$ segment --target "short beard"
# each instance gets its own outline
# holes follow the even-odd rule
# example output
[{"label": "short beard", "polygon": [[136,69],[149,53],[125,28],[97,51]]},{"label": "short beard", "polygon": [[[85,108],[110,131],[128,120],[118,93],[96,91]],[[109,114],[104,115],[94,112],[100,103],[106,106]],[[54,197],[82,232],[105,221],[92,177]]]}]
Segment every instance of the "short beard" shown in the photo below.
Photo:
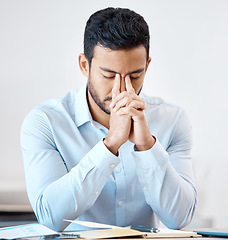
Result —
[{"label": "short beard", "polygon": [[[109,101],[112,100],[112,97],[109,97],[109,96],[105,98],[103,102],[100,100],[90,80],[90,78],[88,78],[88,80],[87,87],[90,94],[95,103],[97,104],[102,111],[109,115],[111,114],[110,109],[107,108],[105,104],[105,101]],[[138,95],[139,95],[142,89],[142,86],[137,94]]]},{"label": "short beard", "polygon": [[87,87],[90,94],[95,103],[99,106],[99,108],[107,114],[110,115],[110,109],[107,109],[106,104],[105,106],[105,101],[109,101],[113,99],[110,97],[106,97],[103,102],[100,100],[89,78],[88,80]]}]

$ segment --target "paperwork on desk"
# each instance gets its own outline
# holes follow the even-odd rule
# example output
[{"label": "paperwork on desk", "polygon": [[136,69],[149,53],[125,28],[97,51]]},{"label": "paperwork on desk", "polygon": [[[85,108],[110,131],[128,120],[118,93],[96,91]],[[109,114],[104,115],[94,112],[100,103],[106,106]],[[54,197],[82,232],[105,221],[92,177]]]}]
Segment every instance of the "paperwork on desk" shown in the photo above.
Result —
[{"label": "paperwork on desk", "polygon": [[[80,238],[87,239],[100,239],[117,238],[121,238],[125,237],[126,238],[135,237],[152,239],[153,238],[183,238],[196,237],[200,236],[195,232],[175,230],[165,229],[159,229],[159,232],[155,233],[142,232],[129,228],[120,227],[111,225],[97,223],[93,222],[80,221],[64,220],[72,223],[76,223],[84,226],[93,228],[97,228],[100,230],[92,230],[84,231],[70,232],[80,236]],[[35,223],[33,224],[21,225],[12,227],[0,228],[0,239],[7,239],[36,237],[43,236],[60,234],[52,230],[39,223]]]},{"label": "paperwork on desk", "polygon": [[0,239],[7,239],[22,238],[29,237],[44,236],[54,234],[58,234],[58,233],[48,228],[41,224],[35,223],[34,224],[30,224],[15,226],[3,228],[0,228]]},{"label": "paperwork on desk", "polygon": [[86,227],[100,229],[98,230],[94,230],[80,231],[76,233],[80,235],[80,238],[91,239],[95,239],[114,238],[133,237],[143,237],[144,235],[142,232],[128,228],[125,228],[112,225],[98,223],[94,222],[84,221],[63,220],[65,221],[78,224]]},{"label": "paperwork on desk", "polygon": [[142,232],[133,229],[104,224],[97,223],[93,222],[83,221],[63,220],[69,222],[78,224],[84,226],[94,228],[102,228],[102,230],[81,231],[77,232],[80,236],[80,238],[99,239],[105,238],[132,237],[141,237],[150,239],[155,238],[185,238],[196,237],[201,236],[196,233],[197,232],[188,231],[174,230],[162,228],[159,229],[159,232],[154,233]]}]

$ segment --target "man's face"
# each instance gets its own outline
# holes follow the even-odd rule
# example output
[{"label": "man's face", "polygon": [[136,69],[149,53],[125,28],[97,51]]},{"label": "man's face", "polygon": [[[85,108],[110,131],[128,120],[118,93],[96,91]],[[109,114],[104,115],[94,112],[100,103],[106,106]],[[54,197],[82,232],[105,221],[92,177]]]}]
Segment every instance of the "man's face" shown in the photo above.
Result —
[{"label": "man's face", "polygon": [[133,87],[138,95],[143,85],[144,78],[150,59],[147,62],[146,54],[146,50],[144,46],[140,45],[139,47],[128,50],[111,50],[97,45],[94,49],[94,55],[92,59],[88,80],[88,90],[90,95],[93,100],[105,113],[110,114],[110,105],[112,98],[112,90],[116,74],[120,74],[121,84],[121,92],[126,90],[125,85],[125,77],[129,75]]}]

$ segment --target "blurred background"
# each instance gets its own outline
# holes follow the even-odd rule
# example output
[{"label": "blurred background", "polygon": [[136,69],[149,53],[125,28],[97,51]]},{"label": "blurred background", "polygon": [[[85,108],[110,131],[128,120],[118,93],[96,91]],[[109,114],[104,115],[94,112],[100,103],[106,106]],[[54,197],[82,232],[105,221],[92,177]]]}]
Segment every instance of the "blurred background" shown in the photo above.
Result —
[{"label": "blurred background", "polygon": [[228,0],[220,0],[98,0],[94,1],[60,0],[0,0],[0,137],[0,213],[30,213],[31,208],[27,198],[22,157],[20,149],[20,127],[25,116],[35,106],[51,98],[63,96],[69,91],[80,87],[86,80],[82,75],[78,66],[78,56],[83,50],[83,34],[86,21],[93,12],[109,6],[118,7],[127,7],[141,14],[149,25],[151,36],[151,49],[150,53],[152,60],[145,79],[144,92],[149,95],[159,96],[185,109],[189,117],[193,127],[194,144],[192,154],[196,183],[198,191],[198,206],[193,220],[190,226],[205,227],[228,227],[228,151],[227,139],[228,131]]}]

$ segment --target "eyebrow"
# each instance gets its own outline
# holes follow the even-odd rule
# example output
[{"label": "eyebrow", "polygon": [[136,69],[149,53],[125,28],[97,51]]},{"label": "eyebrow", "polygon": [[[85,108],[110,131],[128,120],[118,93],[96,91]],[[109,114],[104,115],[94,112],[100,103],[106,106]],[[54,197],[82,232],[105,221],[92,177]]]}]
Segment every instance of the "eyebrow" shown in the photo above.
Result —
[{"label": "eyebrow", "polygon": [[[117,72],[113,70],[103,67],[100,67],[100,69],[106,72],[117,74]],[[127,75],[133,74],[136,73],[140,73],[144,71],[145,69],[146,68],[143,68],[136,70],[128,73]]]}]

